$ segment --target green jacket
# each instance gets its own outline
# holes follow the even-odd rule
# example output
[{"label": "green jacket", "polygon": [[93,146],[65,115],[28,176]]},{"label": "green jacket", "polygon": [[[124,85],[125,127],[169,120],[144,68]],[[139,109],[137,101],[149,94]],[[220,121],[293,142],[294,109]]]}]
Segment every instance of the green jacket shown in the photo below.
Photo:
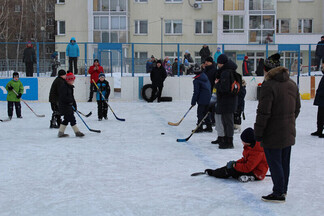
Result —
[{"label": "green jacket", "polygon": [[12,80],[9,81],[6,86],[6,89],[8,93],[7,96],[7,101],[16,102],[20,102],[20,98],[19,100],[16,95],[12,90],[10,92],[8,88],[9,85],[12,86],[17,93],[17,94],[21,93],[22,95],[24,91],[24,88],[22,82],[20,80],[16,81],[12,79]]}]

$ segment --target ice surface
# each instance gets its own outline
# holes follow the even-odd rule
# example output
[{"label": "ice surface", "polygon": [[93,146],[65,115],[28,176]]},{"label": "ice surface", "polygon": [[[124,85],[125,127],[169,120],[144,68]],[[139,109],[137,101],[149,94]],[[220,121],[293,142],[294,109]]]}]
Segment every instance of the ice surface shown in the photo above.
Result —
[{"label": "ice surface", "polygon": [[[175,142],[177,138],[186,138],[194,128],[196,123],[196,108],[193,108],[181,124],[177,127],[168,125],[167,121],[178,122],[190,106],[190,101],[183,101],[167,103],[121,102],[115,100],[110,103],[118,117],[125,118],[125,122],[117,121],[109,110],[109,121],[97,121],[96,103],[78,103],[79,110],[84,113],[93,112],[92,116],[84,119],[90,128],[102,130],[101,134],[89,132],[80,119],[76,116],[79,129],[86,134],[84,138],[76,138],[70,126],[65,130],[71,136],[67,138],[57,138],[57,129],[48,129],[51,112],[49,103],[28,103],[39,114],[46,114],[46,118],[38,118],[22,103],[22,119],[13,118],[10,122],[0,122],[0,215],[12,216],[21,215],[55,216],[62,215],[92,216],[103,215],[166,215],[170,216],[189,215],[269,215],[323,215],[324,189],[324,159],[324,140],[308,135],[316,129],[316,121],[317,107],[313,106],[312,101],[302,101],[302,108],[297,123],[297,144],[292,148],[291,171],[289,188],[286,203],[282,204],[265,203],[259,198],[270,193],[272,189],[272,181],[268,176],[264,181],[243,183],[231,179],[225,180],[204,176],[190,177],[191,173],[225,165],[227,161],[241,158],[242,146],[239,140],[239,133],[234,136],[235,149],[221,150],[217,146],[209,143],[217,137],[216,132],[199,134],[194,134],[188,142],[182,143]],[[254,125],[257,101],[246,101],[245,120],[242,124],[242,129]],[[0,117],[6,118],[7,102],[0,102]]]}]

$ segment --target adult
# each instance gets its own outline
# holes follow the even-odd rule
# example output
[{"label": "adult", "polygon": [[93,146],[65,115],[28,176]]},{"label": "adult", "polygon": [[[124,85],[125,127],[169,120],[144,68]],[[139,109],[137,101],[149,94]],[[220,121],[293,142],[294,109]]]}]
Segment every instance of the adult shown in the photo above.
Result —
[{"label": "adult", "polygon": [[217,63],[217,61],[218,57],[222,54],[220,50],[221,50],[220,47],[217,47],[217,50],[214,55],[214,62]]},{"label": "adult", "polygon": [[[174,63],[172,65],[172,72],[173,76],[177,76],[178,74],[178,58],[175,58]],[[181,65],[181,61],[180,63],[179,61],[180,67],[179,66],[180,70],[179,75],[182,75],[184,70],[184,67],[182,63]]]},{"label": "adult", "polygon": [[324,35],[322,36],[321,37],[321,41],[318,42],[316,48],[315,55],[316,67],[316,71],[319,71],[320,69],[321,60],[323,60],[322,62],[324,63]]},{"label": "adult", "polygon": [[33,77],[33,70],[34,72],[33,66],[36,62],[36,56],[35,51],[31,42],[29,40],[25,49],[24,48],[23,57],[23,62],[25,63],[26,71],[26,77]]},{"label": "adult", "polygon": [[193,62],[194,64],[193,58],[192,58],[190,53],[189,50],[186,50],[184,56],[184,62],[185,70],[185,74],[189,74],[193,73]]},{"label": "adult", "polygon": [[284,67],[280,67],[280,54],[274,54],[267,59],[264,64],[265,76],[264,81],[261,87],[256,119],[254,126],[256,142],[257,141],[261,142],[261,146],[263,147],[270,170],[273,184],[273,192],[266,196],[262,196],[262,201],[275,202],[285,202],[288,186],[290,167],[291,146],[295,144],[296,130],[295,125],[296,119],[300,111],[300,97],[298,88],[295,82],[289,78],[289,73],[288,69]]},{"label": "adult", "polygon": [[152,54],[151,59],[148,59],[146,65],[146,73],[151,73],[151,71],[152,71],[155,66],[156,68],[156,61],[154,56]]},{"label": "adult", "polygon": [[264,76],[264,59],[262,58],[261,57],[258,61],[258,67],[257,65],[256,75],[259,76]]},{"label": "adult", "polygon": [[94,85],[93,80],[96,84],[97,83],[99,79],[99,75],[100,73],[104,73],[103,67],[100,64],[98,59],[95,59],[93,64],[94,65],[90,66],[89,71],[88,71],[91,76],[90,77],[90,93],[88,102],[92,102],[93,94],[96,90],[95,83]]},{"label": "adult", "polygon": [[51,104],[52,113],[52,117],[50,121],[50,128],[59,128],[61,123],[61,115],[59,111],[59,90],[63,83],[64,84],[65,83],[66,73],[64,70],[59,70],[58,75],[58,76],[53,82],[50,89],[49,97],[49,101]]},{"label": "adult", "polygon": [[[234,112],[236,111],[237,103],[237,96],[231,93],[231,80],[233,80],[233,73],[235,73],[238,66],[225,55],[221,54],[217,59],[218,73],[220,73],[215,76],[217,77],[215,81],[215,87],[217,91],[217,95],[216,114],[216,128],[219,137],[222,137],[221,141],[219,144],[220,149],[234,148],[233,144],[234,126]],[[223,126],[223,131],[221,130]]]},{"label": "adult", "polygon": [[205,63],[205,59],[208,57],[210,57],[211,53],[209,49],[208,45],[204,44],[199,53],[199,54],[201,57],[201,63]]},{"label": "adult", "polygon": [[73,72],[73,67],[74,69],[74,74],[78,74],[77,62],[78,58],[80,55],[79,51],[79,47],[76,41],[75,37],[72,37],[69,44],[67,45],[66,50],[66,56],[69,57],[69,71]]},{"label": "adult", "polygon": [[57,56],[58,58],[58,53],[55,51],[51,56],[52,70],[51,77],[55,77],[57,73],[57,69],[59,65],[60,67],[60,61],[59,63]]},{"label": "adult", "polygon": [[245,56],[243,61],[242,66],[243,76],[252,76],[252,74],[250,70],[249,59],[248,61],[248,56]]},{"label": "adult", "polygon": [[[316,91],[316,93],[314,101],[314,105],[317,106],[318,106],[317,117],[317,131],[311,133],[311,135],[321,137],[319,138],[324,138],[323,130],[324,124],[324,77],[323,75]],[[324,71],[321,72],[324,74]]]},{"label": "adult", "polygon": [[152,82],[152,94],[150,99],[150,103],[154,101],[156,96],[157,96],[157,101],[160,102],[163,88],[163,83],[167,76],[166,72],[163,66],[162,65],[162,61],[160,60],[157,61],[157,66],[154,68],[153,69],[150,75],[150,78]]}]

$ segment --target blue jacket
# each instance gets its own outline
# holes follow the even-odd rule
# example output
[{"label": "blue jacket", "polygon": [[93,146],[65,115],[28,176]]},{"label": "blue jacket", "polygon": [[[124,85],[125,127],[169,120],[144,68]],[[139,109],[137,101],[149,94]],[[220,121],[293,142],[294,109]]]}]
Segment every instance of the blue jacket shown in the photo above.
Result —
[{"label": "blue jacket", "polygon": [[[105,80],[102,82],[99,80],[98,79],[97,85],[102,94],[102,96],[99,91],[97,91],[97,93],[96,97],[97,101],[101,101],[108,100],[108,98],[110,94],[110,86],[107,80]],[[105,98],[102,98],[102,97],[103,94]]]},{"label": "blue jacket", "polygon": [[206,74],[204,73],[200,73],[194,77],[193,86],[194,84],[194,91],[191,102],[191,105],[195,105],[197,103],[201,105],[208,105],[210,101],[211,97],[211,88],[209,80]]},{"label": "blue jacket", "polygon": [[79,51],[79,47],[77,43],[75,42],[76,43],[72,43],[72,40],[76,41],[74,37],[72,37],[69,44],[67,45],[66,52],[67,57],[78,57],[80,56]]},{"label": "blue jacket", "polygon": [[216,51],[214,55],[214,62],[217,63],[218,56],[219,57],[222,53],[223,52],[218,52]]}]

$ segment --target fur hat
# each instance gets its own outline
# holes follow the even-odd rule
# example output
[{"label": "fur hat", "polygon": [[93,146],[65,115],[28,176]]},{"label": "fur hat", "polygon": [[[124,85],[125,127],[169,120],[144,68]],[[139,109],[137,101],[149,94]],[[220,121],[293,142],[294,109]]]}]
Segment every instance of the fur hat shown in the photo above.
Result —
[{"label": "fur hat", "polygon": [[65,70],[62,69],[58,71],[58,76],[62,76],[67,74],[66,73]]},{"label": "fur hat", "polygon": [[217,64],[226,64],[228,62],[228,58],[225,54],[221,54],[217,59]]},{"label": "fur hat", "polygon": [[208,56],[205,60],[205,62],[213,62],[213,58],[209,56],[209,58]]},{"label": "fur hat", "polygon": [[105,77],[105,74],[104,73],[100,73],[99,76],[99,80],[101,77]]},{"label": "fur hat", "polygon": [[272,69],[280,66],[280,55],[281,54],[278,53],[274,54],[267,58],[264,62],[264,70],[267,72]]},{"label": "fur hat", "polygon": [[69,73],[67,74],[66,75],[66,81],[70,81],[75,80],[75,75],[73,73]]},{"label": "fur hat", "polygon": [[254,130],[250,127],[248,128],[247,128],[242,132],[240,138],[241,136],[241,139],[243,142],[251,144],[251,146],[254,146],[256,141],[255,142],[254,134]]}]

